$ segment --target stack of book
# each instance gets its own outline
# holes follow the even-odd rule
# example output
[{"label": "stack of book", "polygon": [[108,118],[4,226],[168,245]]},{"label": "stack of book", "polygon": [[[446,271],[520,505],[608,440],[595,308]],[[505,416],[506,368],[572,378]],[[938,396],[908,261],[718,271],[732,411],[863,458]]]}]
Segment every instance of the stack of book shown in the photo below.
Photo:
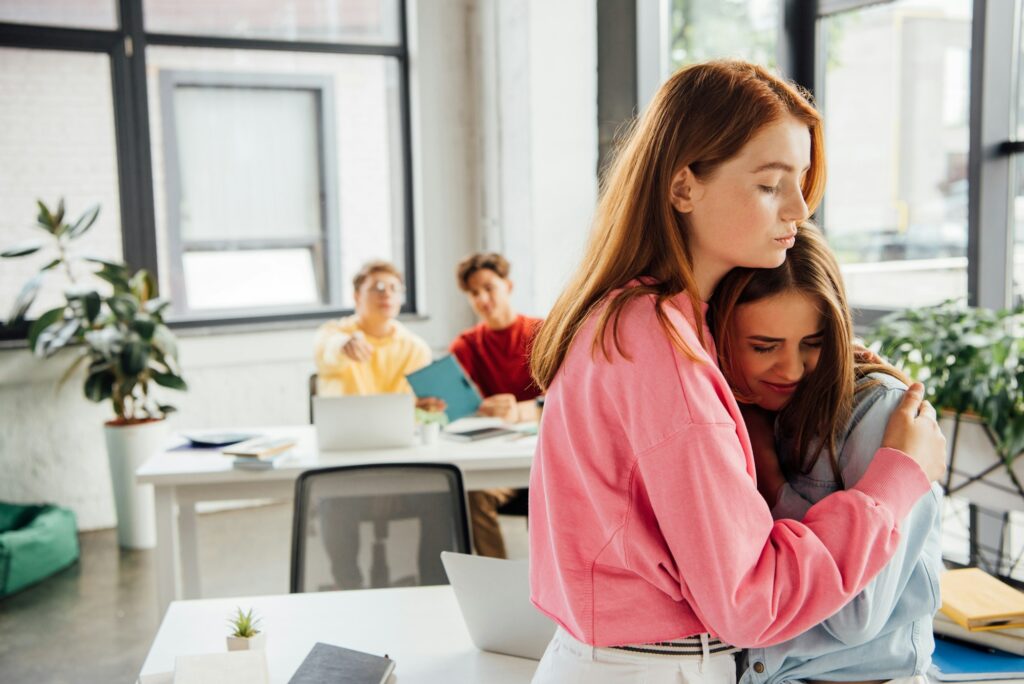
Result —
[{"label": "stack of book", "polygon": [[1024,594],[978,568],[966,568],[946,572],[940,579],[942,606],[933,623],[935,633],[942,638],[937,639],[931,675],[940,681],[959,681],[1024,678]]},{"label": "stack of book", "polygon": [[260,437],[233,445],[222,450],[223,454],[235,457],[232,465],[236,468],[250,470],[266,470],[275,468],[283,460],[291,455],[290,451],[297,443],[294,438],[284,437]]}]

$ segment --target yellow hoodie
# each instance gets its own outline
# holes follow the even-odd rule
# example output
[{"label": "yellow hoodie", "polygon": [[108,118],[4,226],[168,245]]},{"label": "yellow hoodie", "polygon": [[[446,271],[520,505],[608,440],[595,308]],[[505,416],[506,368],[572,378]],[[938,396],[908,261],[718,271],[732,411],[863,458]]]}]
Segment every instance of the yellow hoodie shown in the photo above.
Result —
[{"label": "yellow hoodie", "polygon": [[318,330],[314,341],[315,357],[318,375],[318,392],[323,396],[380,394],[387,393],[409,393],[413,392],[404,376],[431,363],[431,351],[425,342],[397,321],[392,321],[395,331],[388,337],[374,337],[363,332],[365,341],[374,348],[373,356],[367,362],[355,362],[342,352],[342,347],[360,329],[355,315],[324,323]]}]

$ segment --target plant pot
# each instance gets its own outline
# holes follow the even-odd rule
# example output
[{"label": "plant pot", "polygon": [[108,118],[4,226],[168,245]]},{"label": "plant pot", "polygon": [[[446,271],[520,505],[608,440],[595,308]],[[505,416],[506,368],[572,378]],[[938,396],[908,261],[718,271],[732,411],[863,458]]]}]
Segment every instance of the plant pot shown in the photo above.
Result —
[{"label": "plant pot", "polygon": [[441,429],[440,423],[427,423],[419,426],[420,431],[421,443],[424,445],[433,445],[438,442]]},{"label": "plant pot", "polygon": [[265,633],[262,631],[251,637],[226,636],[228,651],[251,650],[265,650],[265,644],[266,640]]},{"label": "plant pot", "polygon": [[[985,423],[977,417],[961,415],[958,422],[955,415],[944,411],[939,418],[939,425],[947,439],[950,457],[946,487],[948,494],[965,499],[991,510],[1024,510],[1024,496],[1011,479],[1001,456],[995,449],[992,436]],[[1012,464],[1012,471],[1019,482],[1024,484],[1024,458],[1018,457]]]},{"label": "plant pot", "polygon": [[105,425],[105,435],[118,523],[118,541],[121,548],[146,549],[156,547],[154,495],[153,485],[136,485],[135,472],[150,457],[162,450],[167,438],[167,424],[165,420],[126,425]]}]

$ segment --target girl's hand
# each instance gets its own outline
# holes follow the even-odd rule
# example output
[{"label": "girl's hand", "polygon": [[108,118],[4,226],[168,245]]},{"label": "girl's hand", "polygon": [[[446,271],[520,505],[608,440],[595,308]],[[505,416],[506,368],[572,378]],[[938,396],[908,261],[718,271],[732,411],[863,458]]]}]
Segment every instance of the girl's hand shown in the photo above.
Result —
[{"label": "girl's hand", "polygon": [[416,398],[415,407],[422,410],[430,412],[443,412],[446,408],[446,403],[443,399],[436,397],[421,397],[423,398]]},{"label": "girl's hand", "polygon": [[901,403],[891,416],[884,434],[881,446],[900,450],[918,463],[930,481],[937,481],[943,477],[946,471],[946,440],[939,428],[936,418],[936,412],[930,403],[924,400],[924,387],[919,383],[912,383]]},{"label": "girl's hand", "polygon": [[773,507],[778,499],[779,491],[786,481],[779,463],[774,441],[774,432],[773,415],[757,406],[748,404],[741,404],[741,409],[751,442],[754,457],[758,490],[769,506]]}]

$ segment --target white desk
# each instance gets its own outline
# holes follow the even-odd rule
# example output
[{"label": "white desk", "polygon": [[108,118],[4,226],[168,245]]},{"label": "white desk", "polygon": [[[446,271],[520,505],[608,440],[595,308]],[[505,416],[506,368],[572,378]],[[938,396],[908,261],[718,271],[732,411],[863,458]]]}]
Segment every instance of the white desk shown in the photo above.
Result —
[{"label": "white desk", "polygon": [[527,487],[536,441],[534,437],[513,439],[502,437],[465,443],[442,439],[435,445],[392,449],[318,453],[313,426],[238,430],[266,435],[294,436],[297,440],[296,458],[285,461],[273,470],[255,472],[233,469],[232,458],[222,455],[218,449],[189,449],[184,441],[147,461],[136,472],[137,483],[154,485],[157,533],[156,561],[158,606],[161,614],[174,598],[201,598],[201,587],[198,563],[195,503],[204,501],[268,499],[291,500],[294,496],[294,483],[299,474],[311,468],[344,465],[425,461],[453,463],[461,469],[466,491],[498,487]]},{"label": "white desk", "polygon": [[317,641],[380,655],[387,654],[397,663],[393,677],[396,684],[482,682],[494,684],[521,684],[531,681],[537,661],[479,651],[470,640],[450,586],[439,586],[186,601],[176,601],[169,606],[140,673],[140,677],[173,671],[175,656],[225,651],[226,619],[237,607],[252,608],[261,619],[266,635],[266,654],[271,683],[286,683]]}]

